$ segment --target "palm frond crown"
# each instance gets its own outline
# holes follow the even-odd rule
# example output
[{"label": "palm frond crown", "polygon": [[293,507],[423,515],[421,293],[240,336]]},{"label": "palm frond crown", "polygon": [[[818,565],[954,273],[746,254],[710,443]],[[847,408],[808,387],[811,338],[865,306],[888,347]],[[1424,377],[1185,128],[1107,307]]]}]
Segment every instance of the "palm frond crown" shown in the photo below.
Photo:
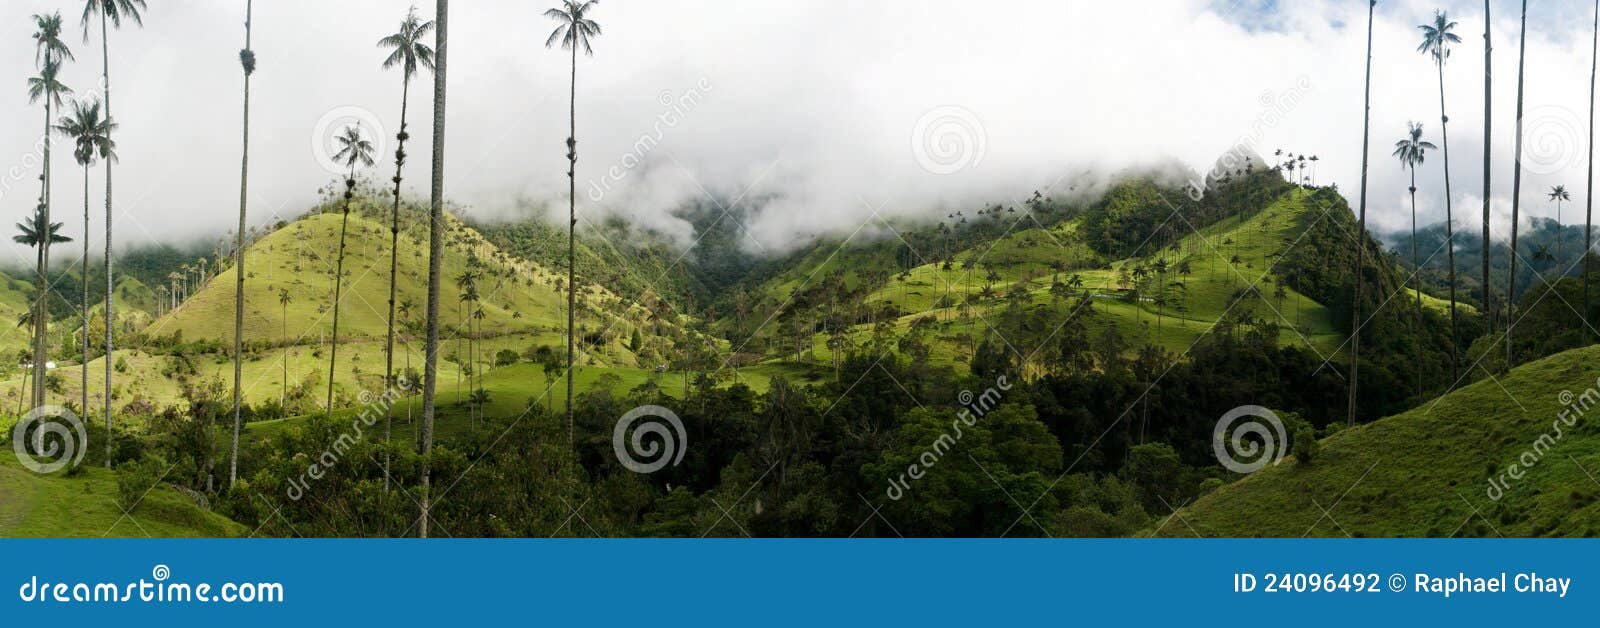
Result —
[{"label": "palm frond crown", "polygon": [[582,2],[571,0],[563,0],[562,8],[553,8],[546,11],[545,16],[557,21],[559,25],[552,32],[546,42],[547,48],[555,46],[558,41],[563,49],[581,48],[586,55],[593,55],[590,39],[601,35],[601,25],[586,17],[587,12],[597,4],[599,0],[589,0]]},{"label": "palm frond crown", "polygon": [[413,5],[396,33],[384,37],[378,41],[378,47],[393,50],[381,65],[386,69],[401,66],[404,76],[408,78],[415,75],[419,67],[432,71],[435,69],[434,50],[422,40],[435,29],[435,22],[431,20],[424,22],[419,18]]}]

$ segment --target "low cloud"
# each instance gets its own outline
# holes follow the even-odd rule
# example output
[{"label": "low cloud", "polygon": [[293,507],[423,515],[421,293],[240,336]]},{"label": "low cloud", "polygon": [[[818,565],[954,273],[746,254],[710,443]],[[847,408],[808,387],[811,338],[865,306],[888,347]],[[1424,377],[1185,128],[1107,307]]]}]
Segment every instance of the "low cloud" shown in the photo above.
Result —
[{"label": "low cloud", "polygon": [[[815,236],[873,232],[882,219],[942,215],[952,209],[1021,201],[1037,189],[1059,195],[1099,184],[1091,175],[1170,160],[1199,173],[1243,139],[1267,161],[1275,149],[1318,155],[1318,182],[1335,182],[1353,202],[1359,188],[1365,4],[1324,0],[1278,3],[1161,0],[1146,3],[1022,2],[1005,4],[1000,19],[973,19],[973,5],[960,2],[727,3],[698,0],[607,0],[594,11],[605,32],[578,66],[579,211],[591,220],[615,214],[689,243],[694,233],[674,212],[688,203],[741,207],[752,250],[785,251]],[[126,243],[221,234],[237,217],[243,3],[187,1],[152,4],[144,27],[112,32],[112,74],[122,162],[117,171],[120,239]],[[480,0],[456,5],[451,24],[447,193],[479,218],[523,216],[533,207],[564,216],[569,56],[539,46],[548,23],[538,3]],[[256,224],[305,210],[333,177],[314,160],[312,130],[325,113],[345,105],[370,109],[390,136],[398,127],[400,75],[382,70],[376,41],[396,26],[408,2],[285,0],[256,6],[255,46],[260,68],[252,80],[251,213]],[[1418,25],[1443,6],[1459,21],[1460,43],[1445,72],[1451,107],[1452,182],[1459,222],[1480,215],[1482,149],[1482,7],[1477,2],[1381,2],[1375,29],[1369,221],[1379,231],[1409,228],[1408,176],[1387,153],[1410,119],[1423,121],[1437,144],[1438,88],[1432,63],[1416,51]],[[1553,215],[1537,192],[1565,182],[1581,207],[1587,150],[1588,24],[1574,8],[1538,6],[1529,28],[1527,110],[1543,122],[1527,142],[1524,213]],[[1515,97],[1517,4],[1495,3],[1495,215],[1508,213]],[[44,121],[19,90],[2,104],[13,123],[0,131],[0,173],[15,164],[27,189],[38,171],[22,167]],[[411,84],[408,194],[426,194],[432,83],[426,76]],[[10,45],[0,52],[0,71],[18,80],[33,73],[27,16],[56,6],[41,0],[7,2]],[[55,163],[57,216],[80,233],[82,173],[59,148]],[[1419,210],[1425,223],[1443,219],[1442,154],[1435,154],[1419,171]],[[69,86],[92,86],[99,72],[98,37],[86,44],[72,38],[79,59],[63,75]],[[20,217],[36,196],[14,190],[0,196],[0,212]],[[98,167],[90,176],[92,205],[102,184]],[[379,162],[378,178],[392,176],[392,163]],[[590,187],[610,182],[597,201]]]}]

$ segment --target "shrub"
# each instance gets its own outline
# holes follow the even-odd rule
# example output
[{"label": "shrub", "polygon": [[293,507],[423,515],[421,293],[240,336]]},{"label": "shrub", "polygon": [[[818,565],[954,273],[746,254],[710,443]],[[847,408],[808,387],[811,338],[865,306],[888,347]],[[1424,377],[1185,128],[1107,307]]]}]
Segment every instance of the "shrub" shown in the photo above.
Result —
[{"label": "shrub", "polygon": [[166,462],[159,456],[152,456],[135,461],[126,463],[120,467],[117,480],[117,503],[125,511],[131,513],[156,486],[167,467]]}]

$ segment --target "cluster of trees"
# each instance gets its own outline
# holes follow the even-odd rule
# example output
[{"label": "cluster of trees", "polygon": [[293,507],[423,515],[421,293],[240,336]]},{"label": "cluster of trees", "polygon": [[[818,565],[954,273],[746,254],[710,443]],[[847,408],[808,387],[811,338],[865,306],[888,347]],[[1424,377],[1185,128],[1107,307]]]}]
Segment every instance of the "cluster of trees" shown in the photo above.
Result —
[{"label": "cluster of trees", "polygon": [[[89,337],[88,287],[89,169],[97,160],[106,162],[105,233],[106,319],[114,321],[112,303],[112,163],[116,161],[115,144],[111,136],[117,126],[111,115],[108,32],[111,27],[120,27],[124,19],[141,25],[145,0],[85,0],[80,23],[84,40],[89,40],[92,25],[99,21],[102,53],[102,71],[99,94],[71,100],[71,113],[56,120],[52,115],[66,107],[65,96],[74,92],[58,78],[65,63],[76,59],[63,37],[63,19],[60,12],[33,15],[37,76],[27,79],[30,103],[42,103],[45,115],[42,143],[43,168],[39,200],[32,215],[16,225],[19,233],[13,239],[36,250],[36,284],[33,302],[23,322],[32,328],[32,406],[37,407],[46,404],[46,373],[50,307],[53,292],[49,268],[51,246],[72,241],[61,231],[65,223],[52,220],[52,187],[51,154],[53,136],[59,134],[73,142],[73,159],[84,168],[84,219],[82,276],[85,280],[82,303],[83,342],[81,355],[84,381],[88,381]],[[105,329],[105,352],[109,357],[113,348],[113,324]],[[109,431],[112,419],[108,393],[105,408],[105,425]],[[111,388],[112,368],[110,359],[106,360],[107,391]],[[80,401],[80,411],[88,412],[87,391]]]},{"label": "cluster of trees", "polygon": [[[1491,237],[1492,60],[1490,5],[1484,2],[1484,122],[1482,234],[1479,240],[1481,275],[1476,286],[1490,346],[1503,343],[1504,359],[1491,362],[1504,369],[1515,365],[1525,353],[1516,345],[1514,332],[1529,314],[1518,312],[1520,274],[1517,267],[1525,257],[1519,246],[1522,175],[1523,125],[1522,115],[1525,89],[1527,2],[1521,4],[1511,228],[1509,248],[1503,251],[1506,287],[1503,300],[1496,300],[1492,270],[1501,266],[1495,260],[1496,247]],[[1457,345],[1475,336],[1466,332],[1458,306],[1458,283],[1449,154],[1447,102],[1443,69],[1460,37],[1454,31],[1458,25],[1444,11],[1436,11],[1431,21],[1418,26],[1422,38],[1416,50],[1431,57],[1437,71],[1441,143],[1438,147],[1424,138],[1422,124],[1411,122],[1405,137],[1395,143],[1394,156],[1410,171],[1413,212],[1410,263],[1418,278],[1412,284],[1418,291],[1411,329],[1422,329],[1421,274],[1426,262],[1420,259],[1415,211],[1416,174],[1427,153],[1438,148],[1443,154],[1442,174],[1446,211],[1443,240],[1439,248],[1446,252],[1444,290],[1448,293],[1450,326],[1449,389],[1476,375],[1471,372],[1484,366],[1486,347],[1472,349],[1472,364],[1465,364]],[[1591,329],[1590,273],[1593,239],[1593,164],[1591,147],[1586,213],[1583,230],[1583,251],[1578,260],[1567,266],[1560,207],[1572,197],[1564,185],[1553,186],[1545,197],[1556,205],[1554,254],[1542,245],[1535,249],[1532,263],[1555,267],[1555,280],[1545,280],[1547,290],[1581,263],[1579,278],[1584,324]],[[1352,313],[1355,326],[1351,364],[1350,421],[1355,421],[1362,308]],[[1377,0],[1369,0],[1367,71],[1367,121],[1370,117],[1372,15]],[[1365,229],[1367,160],[1363,150],[1359,227]],[[1590,116],[1592,124],[1595,105],[1595,68],[1600,66],[1600,52],[1596,52],[1591,65]],[[1600,44],[1600,2],[1595,3],[1594,43]],[[1364,303],[1364,285],[1357,281],[1355,303]],[[1550,338],[1536,338],[1529,341],[1548,346]],[[1425,386],[1419,375],[1415,385],[1420,394]],[[1363,130],[1365,144],[1370,138],[1369,126]],[[1497,325],[1503,328],[1503,334],[1496,335]]]},{"label": "cluster of trees", "polygon": [[[964,405],[959,390],[983,390],[1021,367],[989,338],[968,375],[918,359],[916,333],[900,338],[901,355],[854,351],[843,357],[839,377],[805,387],[777,377],[765,393],[700,376],[686,397],[669,402],[696,439],[683,463],[646,476],[624,470],[612,452],[612,423],[626,408],[667,400],[656,380],[625,390],[616,377],[606,377],[576,399],[574,433],[578,465],[574,474],[561,441],[566,428],[560,416],[534,405],[524,418],[484,417],[499,430],[462,432],[443,442],[425,461],[410,444],[368,439],[352,444],[337,469],[293,503],[253,490],[225,494],[221,512],[265,533],[312,535],[406,535],[416,532],[413,497],[421,494],[421,469],[456,480],[431,516],[437,529],[452,536],[608,535],[733,536],[1125,535],[1146,528],[1177,506],[1231,478],[1215,464],[1208,437],[1216,417],[1244,397],[1264,400],[1308,434],[1338,429],[1343,382],[1304,349],[1278,346],[1276,325],[1255,319],[1225,322],[1182,362],[1154,348],[1135,351],[1114,331],[1094,332],[1092,305],[1069,329],[1035,376],[1012,388],[942,453],[944,457],[897,500],[887,493],[889,482],[949,432]],[[248,486],[276,487],[304,471],[306,453],[330,449],[349,425],[317,417],[305,429],[280,432],[264,447],[250,451]],[[175,439],[154,446],[168,460],[204,460],[207,456],[170,449]],[[391,478],[401,490],[384,490],[384,459],[398,460]]]}]

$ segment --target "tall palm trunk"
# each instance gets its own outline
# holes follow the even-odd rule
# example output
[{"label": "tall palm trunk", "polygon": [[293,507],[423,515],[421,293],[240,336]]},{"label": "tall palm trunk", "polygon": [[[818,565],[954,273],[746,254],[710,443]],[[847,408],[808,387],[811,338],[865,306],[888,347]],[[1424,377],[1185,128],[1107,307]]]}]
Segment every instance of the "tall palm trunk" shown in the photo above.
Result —
[{"label": "tall palm trunk", "polygon": [[1369,14],[1364,105],[1363,110],[1363,142],[1357,242],[1356,272],[1356,287],[1352,310],[1352,346],[1347,423],[1355,424],[1358,407],[1358,377],[1361,316],[1363,308],[1364,276],[1364,258],[1367,234],[1365,229],[1370,132],[1370,107],[1373,22],[1376,0],[1369,0]]},{"label": "tall palm trunk", "polygon": [[[393,372],[394,361],[395,327],[399,220],[402,174],[405,158],[404,145],[408,137],[406,118],[408,108],[409,76],[403,73],[401,125],[397,138],[395,187],[391,218],[391,260],[385,359],[385,387],[393,387],[395,383]],[[385,490],[389,490],[391,482],[390,464],[391,456],[388,445],[391,439],[393,414],[392,407],[385,410],[385,420],[384,435],[385,449],[383,465]]]},{"label": "tall palm trunk", "polygon": [[[1590,260],[1593,243],[1594,149],[1593,142],[1589,142],[1586,205],[1585,235],[1582,256],[1583,267],[1581,271],[1583,290],[1583,316],[1587,328],[1593,329],[1591,309],[1590,276]],[[1592,49],[1591,78],[1591,92],[1589,116],[1589,127],[1594,128],[1596,91],[1596,71],[1600,64],[1600,0],[1596,0]]]},{"label": "tall palm trunk", "polygon": [[337,252],[334,285],[333,309],[326,411],[326,415],[331,419],[333,398],[334,380],[337,357],[338,339],[342,294],[342,269],[345,256],[349,211],[355,183],[353,165],[345,182],[346,188],[342,211],[340,234]]},{"label": "tall palm trunk", "polygon": [[[245,237],[247,212],[250,82],[253,67],[245,67],[244,72],[241,177],[238,229],[235,236],[234,259],[236,278],[233,365],[234,369],[233,404],[233,426],[231,442],[229,487],[237,481],[239,440],[242,418],[242,344],[245,280]],[[245,51],[251,51],[251,40],[252,2],[247,0],[246,39]]]},{"label": "tall palm trunk", "polygon": [[1422,350],[1421,329],[1422,303],[1420,285],[1421,264],[1418,255],[1418,242],[1416,200],[1416,174],[1415,161],[1410,164],[1411,176],[1411,184],[1410,188],[1412,225],[1411,254],[1414,270],[1411,281],[1412,287],[1415,291],[1412,330],[1412,341],[1414,348],[1414,367],[1416,371],[1416,389],[1418,404],[1423,401]]},{"label": "tall palm trunk", "polygon": [[[82,274],[82,294],[81,309],[82,313],[81,372],[81,401],[80,410],[87,417],[89,413],[88,406],[88,389],[89,333],[90,319],[88,302],[90,297],[88,272],[89,260],[89,174],[89,163],[84,163],[83,200],[84,218],[83,255],[81,262]],[[108,443],[111,435],[108,430],[107,435]]]},{"label": "tall palm trunk", "polygon": [[428,534],[431,474],[430,461],[433,437],[437,375],[437,361],[441,259],[442,247],[441,239],[443,199],[445,133],[448,0],[436,0],[436,28],[432,176],[430,199],[429,267],[424,366],[424,383],[420,435],[422,459],[422,467],[420,471],[419,537],[426,538]]},{"label": "tall palm trunk", "polygon": [[567,352],[566,413],[568,432],[568,450],[573,452],[574,438],[573,400],[575,312],[575,284],[575,166],[576,160],[575,113],[576,54],[578,46],[575,42],[572,47],[570,88],[569,97],[569,137],[567,141],[569,165],[569,242],[567,294],[568,298],[567,319]]},{"label": "tall palm trunk", "polygon": [[[1450,336],[1449,347],[1451,358],[1451,386],[1453,387],[1459,376],[1459,363],[1456,348],[1458,336],[1456,278],[1456,269],[1454,261],[1453,216],[1453,204],[1450,174],[1448,133],[1447,129],[1448,117],[1445,111],[1445,96],[1443,72],[1443,58],[1437,63],[1441,114],[1441,146],[1443,158],[1446,211],[1447,255],[1450,307]],[[1418,296],[1420,308],[1420,289]]]},{"label": "tall palm trunk", "polygon": [[280,360],[282,368],[282,378],[280,392],[280,408],[287,414],[286,404],[287,386],[287,359],[289,351],[289,345],[287,319],[287,302],[282,305],[283,312],[282,319],[282,324],[283,328],[282,332],[283,342],[282,355]]},{"label": "tall palm trunk", "polygon": [[48,329],[49,255],[52,234],[50,227],[50,161],[51,149],[50,126],[51,113],[50,94],[45,93],[45,131],[43,181],[41,200],[44,216],[44,230],[39,235],[37,259],[38,271],[37,292],[35,301],[33,363],[34,380],[33,385],[33,405],[36,409],[44,404],[46,393],[46,367],[45,358]]},{"label": "tall palm trunk", "polygon": [[[106,186],[105,201],[105,253],[104,260],[106,289],[104,298],[106,323],[105,344],[105,385],[103,396],[106,430],[110,435],[112,427],[114,324],[113,238],[113,182],[112,171],[114,159],[105,159],[105,182]],[[105,11],[101,11],[102,49],[102,85],[107,120],[113,120],[109,70],[108,33]],[[111,440],[108,436],[106,440],[106,467],[111,468]],[[106,141],[111,141],[112,127],[106,130]]]},{"label": "tall palm trunk", "polygon": [[1515,133],[1514,161],[1515,165],[1513,183],[1510,271],[1508,281],[1505,335],[1506,353],[1505,369],[1509,370],[1513,365],[1515,357],[1514,351],[1513,330],[1517,320],[1515,316],[1516,295],[1515,291],[1518,253],[1518,223],[1520,215],[1520,187],[1522,175],[1523,111],[1525,67],[1527,0],[1523,0],[1521,15]]},{"label": "tall palm trunk", "polygon": [[1492,335],[1495,329],[1496,308],[1492,300],[1491,263],[1491,234],[1490,230],[1491,214],[1490,198],[1491,194],[1492,113],[1492,51],[1490,9],[1490,0],[1484,0],[1485,14],[1484,40],[1485,48],[1484,77],[1484,140],[1483,161],[1482,228],[1481,301],[1488,324],[1488,331]]}]

